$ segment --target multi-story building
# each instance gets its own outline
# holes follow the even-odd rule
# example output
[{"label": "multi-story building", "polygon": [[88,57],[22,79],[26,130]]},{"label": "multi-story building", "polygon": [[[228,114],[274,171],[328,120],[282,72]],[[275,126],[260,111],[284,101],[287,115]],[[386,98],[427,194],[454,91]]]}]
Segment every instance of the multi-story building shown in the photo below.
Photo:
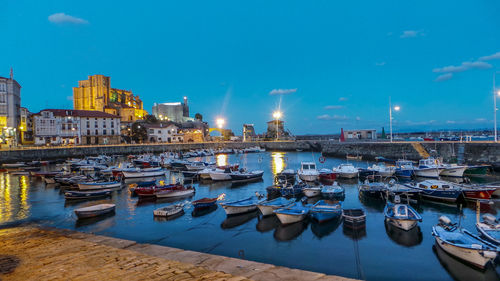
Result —
[{"label": "multi-story building", "polygon": [[12,70],[9,78],[0,77],[0,143],[17,144],[20,119],[20,108],[21,100],[20,96],[21,88],[20,84],[15,80],[13,78]]},{"label": "multi-story building", "polygon": [[257,137],[255,133],[254,124],[243,124],[243,141],[251,141],[255,139]]},{"label": "multi-story building", "polygon": [[178,133],[179,128],[175,123],[171,122],[161,122],[157,124],[143,124],[147,129],[148,142],[169,142],[167,143],[176,142],[183,142],[183,135]]},{"label": "multi-story building", "polygon": [[184,122],[193,121],[193,118],[189,118],[189,109],[187,97],[184,97],[183,103],[179,102],[167,103],[158,103],[160,104],[155,103],[152,109],[152,113],[157,119],[170,121],[180,123]]},{"label": "multi-story building", "polygon": [[21,106],[20,111],[20,122],[19,126],[20,142],[23,144],[32,144],[34,143],[33,132],[33,124],[32,113],[26,108]]},{"label": "multi-story building", "polygon": [[111,88],[110,77],[102,75],[93,75],[88,77],[88,80],[82,80],[78,82],[79,86],[73,88],[73,92],[74,110],[88,110],[105,112],[114,115],[120,116],[122,122],[134,122],[138,120],[142,120],[147,113],[143,108],[143,103],[139,97],[133,95],[132,91],[119,89],[115,88]]},{"label": "multi-story building", "polygon": [[120,116],[110,114],[105,112],[81,110],[59,109],[45,109],[34,115],[33,119],[34,125],[34,139],[36,145],[57,145],[80,144],[119,144],[121,139],[120,134]]}]

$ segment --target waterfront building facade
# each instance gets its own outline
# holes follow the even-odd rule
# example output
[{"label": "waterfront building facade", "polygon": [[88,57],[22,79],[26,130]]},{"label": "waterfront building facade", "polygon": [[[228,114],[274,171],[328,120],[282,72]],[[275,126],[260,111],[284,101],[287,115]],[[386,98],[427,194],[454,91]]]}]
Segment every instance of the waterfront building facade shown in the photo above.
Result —
[{"label": "waterfront building facade", "polygon": [[13,79],[12,70],[9,78],[0,77],[0,143],[6,143],[9,145],[17,145],[18,137],[18,133],[21,116],[20,111],[21,97],[20,99],[21,86],[17,81]]},{"label": "waterfront building facade", "polygon": [[171,122],[161,122],[157,124],[143,124],[147,129],[148,142],[165,142],[172,143],[183,142],[184,139],[182,134],[179,134],[178,131],[179,127],[175,123]]},{"label": "waterfront building facade", "polygon": [[377,134],[375,129],[364,129],[360,130],[344,130],[344,135],[346,140],[376,140],[377,138]]},{"label": "waterfront building facade", "polygon": [[254,127],[254,124],[243,124],[243,141],[251,141],[257,138]]},{"label": "waterfront building facade", "polygon": [[33,116],[34,130],[34,143],[37,145],[50,145],[107,144],[119,144],[121,139],[120,134],[120,116],[110,114],[104,112],[94,111],[63,109],[47,109],[41,111]]},{"label": "waterfront building facade", "polygon": [[19,129],[20,139],[20,143],[24,145],[34,144],[33,131],[33,122],[32,113],[26,108],[21,106],[20,111],[20,120]]},{"label": "waterfront building facade", "polygon": [[120,116],[122,122],[134,122],[138,120],[142,120],[147,113],[143,108],[143,103],[139,96],[134,96],[132,91],[119,89],[111,87],[110,77],[102,75],[92,75],[86,80],[82,80],[78,82],[78,87],[73,87],[73,94],[74,110],[86,110],[106,112],[107,113]]},{"label": "waterfront building facade", "polygon": [[191,121],[194,119],[189,117],[189,107],[187,97],[184,97],[183,103],[179,102],[167,103],[155,103],[152,109],[152,114],[159,120],[163,120],[175,122],[179,123]]}]

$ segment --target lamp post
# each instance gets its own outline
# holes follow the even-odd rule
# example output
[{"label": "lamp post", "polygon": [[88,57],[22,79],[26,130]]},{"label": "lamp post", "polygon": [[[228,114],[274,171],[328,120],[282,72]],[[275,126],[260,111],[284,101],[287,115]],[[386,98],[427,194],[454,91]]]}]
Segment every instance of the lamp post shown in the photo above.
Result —
[{"label": "lamp post", "polygon": [[279,135],[279,119],[281,118],[282,114],[279,110],[278,110],[273,113],[273,117],[275,118],[276,122],[276,141],[278,141]]},{"label": "lamp post", "polygon": [[[390,140],[391,144],[393,141],[392,124],[392,119],[393,121],[392,114],[392,109],[391,97],[389,97],[389,106],[390,128]],[[400,109],[400,106],[394,106],[394,110],[397,111],[401,110]]]}]

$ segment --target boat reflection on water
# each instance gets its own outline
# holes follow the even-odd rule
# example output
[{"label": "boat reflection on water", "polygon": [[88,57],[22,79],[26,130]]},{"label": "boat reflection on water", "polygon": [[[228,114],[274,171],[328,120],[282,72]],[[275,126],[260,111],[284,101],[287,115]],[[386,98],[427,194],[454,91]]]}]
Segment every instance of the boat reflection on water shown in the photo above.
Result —
[{"label": "boat reflection on water", "polygon": [[362,226],[356,227],[352,228],[354,227],[349,226],[344,223],[343,226],[343,234],[353,240],[360,240],[367,236],[366,227],[364,224]]},{"label": "boat reflection on water", "polygon": [[185,212],[182,209],[182,211],[174,215],[165,217],[163,216],[152,216],[154,217],[154,221],[161,222],[171,221],[183,216]]},{"label": "boat reflection on water", "polygon": [[261,178],[256,178],[252,179],[244,180],[235,181],[231,181],[231,188],[235,188],[246,185],[251,183],[262,182],[263,182],[263,179]]},{"label": "boat reflection on water", "polygon": [[221,224],[221,228],[224,229],[228,229],[236,227],[245,223],[253,219],[258,216],[258,211],[256,210],[251,212],[242,214],[234,215],[227,216],[227,217]]},{"label": "boat reflection on water", "polygon": [[257,231],[262,232],[266,232],[270,231],[274,229],[280,225],[280,222],[276,215],[270,215],[272,216],[268,216],[259,218],[259,220],[256,226]]},{"label": "boat reflection on water", "polygon": [[192,217],[200,217],[208,214],[213,212],[213,211],[217,210],[218,206],[216,204],[206,208],[195,208],[192,212]]},{"label": "boat reflection on water", "polygon": [[95,217],[81,219],[77,219],[75,223],[75,228],[79,228],[99,223],[99,228],[106,228],[111,227],[114,221],[113,217],[115,217],[115,213],[113,212],[109,213]]},{"label": "boat reflection on water", "polygon": [[138,207],[141,206],[151,205],[154,204],[171,203],[192,198],[195,194],[188,194],[188,195],[173,197],[157,198],[153,196],[140,198],[138,199],[136,204]]},{"label": "boat reflection on water", "polygon": [[330,234],[336,230],[340,225],[342,222],[342,218],[340,217],[324,223],[313,222],[311,225],[311,229],[313,233],[316,237],[320,239]]},{"label": "boat reflection on water", "polygon": [[461,281],[487,281],[500,280],[500,277],[494,268],[490,265],[487,266],[484,271],[477,269],[466,264],[445,252],[439,246],[433,245],[433,250],[443,268],[452,276],[454,280]]},{"label": "boat reflection on water", "polygon": [[385,226],[386,232],[390,239],[399,245],[407,247],[412,247],[421,244],[423,237],[420,226],[413,227],[413,228],[407,231],[398,228],[391,224],[384,222]]},{"label": "boat reflection on water", "polygon": [[304,219],[304,221],[302,221],[287,225],[280,224],[276,229],[274,233],[274,238],[278,241],[289,241],[294,239],[298,237],[307,227],[307,223]]},{"label": "boat reflection on water", "polygon": [[364,196],[360,194],[359,197],[359,199],[362,205],[366,207],[366,210],[372,210],[378,212],[383,212],[386,204],[386,201],[382,199],[377,199],[369,197]]}]

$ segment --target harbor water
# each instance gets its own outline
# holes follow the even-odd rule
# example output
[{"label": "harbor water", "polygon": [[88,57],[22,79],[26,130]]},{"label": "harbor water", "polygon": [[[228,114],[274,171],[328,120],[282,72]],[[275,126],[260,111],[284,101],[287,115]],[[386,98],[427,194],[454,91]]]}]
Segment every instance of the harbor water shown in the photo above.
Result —
[{"label": "harbor water", "polygon": [[[217,197],[224,192],[226,201],[242,199],[259,193],[266,194],[266,187],[273,184],[274,175],[285,168],[298,169],[301,161],[316,161],[319,168],[331,168],[347,161],[343,159],[327,158],[324,164],[318,162],[319,155],[308,152],[265,152],[263,153],[220,155],[213,159],[220,164],[231,163],[240,163],[240,167],[264,170],[264,178],[260,181],[247,183],[215,182],[194,182],[196,192],[194,196],[172,200],[141,200],[131,195],[127,182],[108,199],[79,202],[70,202],[65,200],[63,191],[56,185],[47,185],[38,178],[0,173],[0,225],[9,225],[25,222],[35,222],[42,225],[88,232],[120,238],[202,252],[233,257],[340,276],[372,280],[499,280],[500,267],[489,267],[484,271],[477,270],[450,256],[434,246],[434,238],[431,234],[431,228],[437,223],[440,216],[445,215],[475,233],[475,204],[458,205],[435,203],[424,201],[414,207],[424,217],[418,227],[408,231],[403,231],[385,224],[383,211],[385,203],[377,200],[360,198],[358,194],[358,180],[340,180],[339,184],[345,188],[345,198],[342,208],[363,208],[366,212],[366,229],[355,231],[343,227],[342,219],[319,224],[310,220],[283,226],[275,216],[263,217],[257,212],[228,217],[221,207],[195,212],[188,202],[205,197]],[[92,219],[77,220],[74,209],[102,202],[116,203],[116,214]],[[172,218],[164,219],[153,217],[153,210],[175,202],[185,202],[184,213]],[[489,203],[481,204],[481,212],[498,216],[500,199],[494,199]],[[165,181],[174,182],[181,180],[182,174],[167,172]],[[483,181],[499,181],[494,175],[472,180]],[[365,161],[353,161],[354,166],[365,167],[372,164]],[[56,169],[55,165],[43,169]]]}]

